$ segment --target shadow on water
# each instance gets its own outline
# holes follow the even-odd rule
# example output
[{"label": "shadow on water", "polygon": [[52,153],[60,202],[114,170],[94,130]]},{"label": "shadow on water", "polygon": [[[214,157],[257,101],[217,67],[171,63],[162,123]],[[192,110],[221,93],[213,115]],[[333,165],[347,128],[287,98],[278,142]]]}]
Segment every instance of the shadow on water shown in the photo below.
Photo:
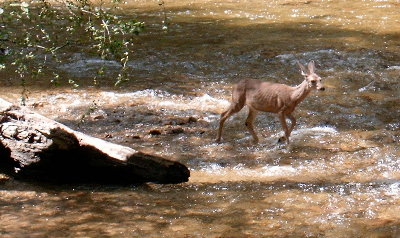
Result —
[{"label": "shadow on water", "polygon": [[[171,20],[168,33],[161,30],[159,17],[150,17],[152,12],[143,12],[139,14],[149,25],[147,31],[136,37],[132,60],[128,63],[129,67],[128,73],[131,80],[123,85],[123,89],[167,88],[172,92],[183,92],[197,89],[201,83],[222,80],[231,83],[243,77],[262,78],[271,78],[286,83],[296,84],[293,79],[299,78],[295,60],[305,62],[314,59],[320,69],[369,71],[374,70],[383,70],[393,64],[398,65],[398,46],[395,42],[400,41],[400,33],[393,33],[381,34],[369,31],[347,29],[343,27],[315,21],[268,23],[263,22],[255,24],[247,21],[241,24],[234,21],[203,17],[187,17]],[[54,70],[60,71],[65,85],[71,77],[83,87],[93,84],[92,78],[97,73],[96,64],[88,63],[88,59],[84,52],[67,52],[63,60],[67,62],[63,65],[54,62],[50,63]],[[353,62],[343,62],[340,55],[334,55],[334,58],[314,58],[315,54],[307,54],[302,52],[314,52],[320,50],[326,50],[350,52],[365,52],[367,48],[370,54],[379,55],[379,62],[357,64]],[[106,79],[100,79],[100,87],[110,87],[115,83],[112,79],[118,74],[118,70],[112,66],[119,63],[112,61],[104,61],[98,60],[99,68],[103,65],[110,68],[106,71]],[[0,75],[4,85],[15,86],[21,84],[16,73],[2,70]],[[27,85],[34,88],[38,86],[47,88],[50,81],[46,75],[41,79],[27,80]],[[286,54],[294,54],[294,58],[285,61]],[[172,12],[179,12],[185,9],[171,9]],[[89,59],[95,61],[96,57]]]},{"label": "shadow on water", "polygon": [[[359,233],[370,234],[376,232],[380,234],[395,235],[399,232],[399,222],[390,218],[383,222],[369,217],[372,208],[368,205],[374,203],[373,199],[367,202],[363,200],[363,193],[373,197],[375,190],[381,191],[379,203],[390,206],[390,196],[382,194],[385,189],[385,183],[317,184],[281,182],[267,183],[241,182],[228,182],[216,184],[158,185],[150,184],[128,188],[88,186],[72,187],[65,186],[49,187],[38,186],[32,193],[32,184],[25,189],[21,186],[16,190],[9,190],[2,200],[4,204],[3,210],[9,218],[15,219],[22,215],[29,218],[30,224],[18,223],[22,234],[26,234],[23,230],[29,226],[28,231],[32,237],[55,236],[66,236],[70,234],[114,236],[119,235],[146,235],[155,234],[165,236],[171,234],[181,236],[185,234],[198,235],[219,235],[223,237],[255,237],[259,235],[279,237],[302,237],[307,233],[316,236],[327,236],[341,231],[357,237]],[[41,225],[43,219],[47,219],[45,229]],[[334,214],[324,214],[330,211]],[[193,227],[186,227],[189,223]],[[125,217],[131,218],[128,222]],[[11,225],[7,223],[8,230]],[[122,223],[124,227],[118,226]]]}]

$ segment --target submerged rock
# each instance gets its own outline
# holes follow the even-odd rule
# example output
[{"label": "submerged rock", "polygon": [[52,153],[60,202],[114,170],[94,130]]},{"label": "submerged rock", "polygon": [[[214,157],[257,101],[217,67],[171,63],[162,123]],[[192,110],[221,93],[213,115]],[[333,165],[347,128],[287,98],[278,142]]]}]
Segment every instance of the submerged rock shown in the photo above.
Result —
[{"label": "submerged rock", "polygon": [[167,130],[167,134],[179,134],[184,133],[184,129],[183,128],[178,126],[179,127],[173,127]]},{"label": "submerged rock", "polygon": [[161,135],[162,134],[161,130],[157,129],[151,129],[149,132],[150,135],[155,135],[153,136],[157,135]]},{"label": "submerged rock", "polygon": [[198,121],[198,118],[193,116],[188,116],[190,117],[174,117],[163,119],[161,122],[161,124],[165,126],[172,125],[184,125],[188,124],[195,123]]},{"label": "submerged rock", "polygon": [[189,117],[188,118],[188,123],[196,123],[198,120],[198,118],[191,116]]}]

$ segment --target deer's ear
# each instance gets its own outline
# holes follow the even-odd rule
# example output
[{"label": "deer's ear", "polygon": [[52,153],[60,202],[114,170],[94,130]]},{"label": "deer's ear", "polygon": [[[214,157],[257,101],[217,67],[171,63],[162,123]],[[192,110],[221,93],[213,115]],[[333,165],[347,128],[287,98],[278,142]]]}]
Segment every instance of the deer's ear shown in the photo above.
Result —
[{"label": "deer's ear", "polygon": [[315,65],[314,61],[310,61],[308,64],[308,69],[310,74],[314,73],[315,71]]},{"label": "deer's ear", "polygon": [[303,76],[307,76],[308,74],[308,72],[304,66],[305,65],[303,65],[299,62],[297,61],[298,66],[300,67],[301,73]]}]

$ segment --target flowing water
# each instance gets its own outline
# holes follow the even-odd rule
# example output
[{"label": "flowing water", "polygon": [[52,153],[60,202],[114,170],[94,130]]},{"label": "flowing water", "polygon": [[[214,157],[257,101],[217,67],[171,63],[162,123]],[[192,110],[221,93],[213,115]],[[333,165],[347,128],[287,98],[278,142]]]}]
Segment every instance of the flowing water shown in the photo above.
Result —
[{"label": "flowing water", "polygon": [[[62,88],[31,88],[27,105],[36,111],[85,133],[184,163],[191,169],[190,182],[174,185],[145,184],[127,187],[86,185],[39,185],[10,180],[0,183],[0,237],[400,237],[400,9],[400,2],[396,0],[316,0],[306,1],[284,0],[267,1],[243,0],[200,1],[182,0],[164,1],[168,31],[162,31],[164,14],[157,1],[128,1],[123,12],[146,22],[147,31],[137,37],[135,57],[128,63],[131,80],[121,88],[102,87]],[[292,134],[290,146],[276,143],[282,133],[279,121],[274,114],[259,113],[256,122],[257,131],[262,135],[259,145],[254,145],[244,125],[246,109],[226,121],[223,144],[214,143],[219,116],[228,106],[232,85],[242,78],[254,78],[293,85],[300,84],[302,78],[296,65],[297,60],[304,63],[314,59],[327,90],[313,93],[300,104],[295,113],[299,123]],[[94,74],[98,65],[106,65],[108,77],[112,78],[118,66],[117,62],[100,60],[79,52],[71,52],[69,64],[55,66],[68,77],[83,81]],[[0,88],[2,97],[17,103],[20,89],[11,85]]]}]

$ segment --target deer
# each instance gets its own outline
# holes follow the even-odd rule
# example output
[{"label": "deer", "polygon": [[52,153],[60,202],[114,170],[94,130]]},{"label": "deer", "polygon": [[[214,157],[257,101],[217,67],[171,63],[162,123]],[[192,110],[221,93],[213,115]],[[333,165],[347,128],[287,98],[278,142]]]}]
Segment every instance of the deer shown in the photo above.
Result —
[{"label": "deer", "polygon": [[[278,116],[285,135],[278,140],[279,143],[286,141],[289,145],[289,137],[296,124],[296,119],[292,114],[296,107],[308,96],[311,91],[315,90],[324,91],[325,88],[320,77],[315,72],[315,65],[314,60],[308,63],[307,68],[299,62],[297,62],[298,66],[300,67],[301,75],[304,76],[304,81],[298,85],[293,87],[285,84],[274,83],[251,79],[244,79],[240,81],[234,86],[232,96],[231,103],[228,109],[221,114],[216,142],[221,142],[222,132],[225,121],[234,114],[239,112],[247,104],[249,111],[245,124],[253,138],[255,144],[259,143],[259,140],[253,125],[255,119],[258,111],[278,114]],[[286,122],[287,117],[291,122],[290,127],[289,128]]]}]

